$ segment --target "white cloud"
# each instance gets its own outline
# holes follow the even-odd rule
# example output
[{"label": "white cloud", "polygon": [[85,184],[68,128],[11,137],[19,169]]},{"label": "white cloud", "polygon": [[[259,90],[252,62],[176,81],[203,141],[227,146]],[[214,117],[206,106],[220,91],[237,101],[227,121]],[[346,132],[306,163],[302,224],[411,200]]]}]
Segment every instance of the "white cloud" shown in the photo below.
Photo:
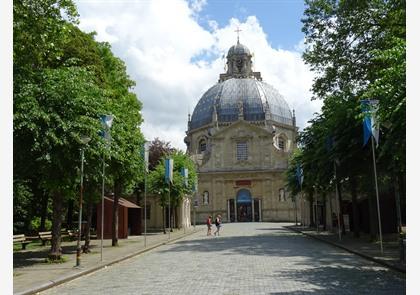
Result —
[{"label": "white cloud", "polygon": [[198,25],[195,16],[207,1],[158,1],[120,2],[77,2],[81,17],[80,27],[86,31],[98,31],[97,40],[111,42],[113,53],[125,61],[130,76],[137,84],[135,90],[139,98],[143,103],[143,114],[145,122],[141,127],[147,139],[158,137],[171,142],[173,146],[185,150],[184,137],[187,124],[187,113],[192,111],[202,94],[217,81],[220,73],[224,72],[224,62],[222,57],[236,41],[235,29],[239,26],[241,30],[240,39],[255,55],[254,65],[256,71],[261,71],[263,79],[277,88],[288,102],[290,107],[296,109],[297,123],[301,128],[306,126],[306,121],[311,118],[313,113],[320,109],[320,102],[310,102],[310,88],[312,81],[312,75],[300,57],[301,51],[290,51],[272,48],[256,16],[250,16],[242,23],[232,18],[227,26],[221,28],[215,20],[210,20],[211,32]]},{"label": "white cloud", "polygon": [[207,1],[205,0],[190,0],[190,6],[193,11],[197,13],[201,11],[203,7],[207,4]]}]

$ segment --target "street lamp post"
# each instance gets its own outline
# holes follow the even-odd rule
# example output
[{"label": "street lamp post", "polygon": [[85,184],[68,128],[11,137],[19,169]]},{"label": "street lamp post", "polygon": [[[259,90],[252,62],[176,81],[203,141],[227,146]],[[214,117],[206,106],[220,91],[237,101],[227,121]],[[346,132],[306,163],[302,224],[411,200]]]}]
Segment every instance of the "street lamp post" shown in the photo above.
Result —
[{"label": "street lamp post", "polygon": [[147,189],[147,175],[148,171],[149,151],[150,142],[146,141],[144,144],[143,149],[143,157],[144,163],[143,161],[144,175],[144,247],[146,248],[147,243],[146,239],[147,235]]},{"label": "street lamp post", "polygon": [[[103,253],[104,219],[104,208],[105,186],[105,152],[103,152],[102,157],[102,184],[101,207],[101,243],[100,260],[102,263],[103,259]],[[111,145],[111,129],[114,117],[113,115],[101,115],[100,118],[101,123],[102,127],[101,133],[101,137],[105,139],[107,149],[110,149]]]},{"label": "street lamp post", "polygon": [[84,174],[83,176],[84,164],[84,145],[85,145],[90,141],[90,137],[85,136],[81,138],[83,145],[81,149],[81,177],[80,188],[79,209],[78,232],[77,238],[77,242],[76,263],[76,267],[80,266],[81,254],[81,231],[82,215],[83,195],[83,180]]}]

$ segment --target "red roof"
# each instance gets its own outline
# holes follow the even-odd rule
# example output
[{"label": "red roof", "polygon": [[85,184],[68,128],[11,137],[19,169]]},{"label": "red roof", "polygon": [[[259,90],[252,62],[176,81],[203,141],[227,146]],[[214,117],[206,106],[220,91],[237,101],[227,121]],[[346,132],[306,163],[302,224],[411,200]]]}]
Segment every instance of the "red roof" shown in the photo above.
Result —
[{"label": "red roof", "polygon": [[[121,206],[129,208],[141,208],[141,207],[125,199],[120,197],[118,202],[119,206]],[[115,201],[112,199],[114,198],[107,197],[106,196],[103,198],[111,202]]]}]

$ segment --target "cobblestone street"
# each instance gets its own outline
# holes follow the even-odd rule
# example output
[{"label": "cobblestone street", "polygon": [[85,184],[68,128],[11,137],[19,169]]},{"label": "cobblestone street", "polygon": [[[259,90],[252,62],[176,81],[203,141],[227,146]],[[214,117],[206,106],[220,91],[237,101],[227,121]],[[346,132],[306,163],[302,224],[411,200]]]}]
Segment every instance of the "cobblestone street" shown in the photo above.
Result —
[{"label": "cobblestone street", "polygon": [[234,223],[223,225],[220,237],[207,237],[204,230],[170,244],[159,247],[151,251],[46,291],[41,294],[203,294],[379,294],[405,294],[405,275],[391,270],[347,252],[288,230],[278,223]]}]

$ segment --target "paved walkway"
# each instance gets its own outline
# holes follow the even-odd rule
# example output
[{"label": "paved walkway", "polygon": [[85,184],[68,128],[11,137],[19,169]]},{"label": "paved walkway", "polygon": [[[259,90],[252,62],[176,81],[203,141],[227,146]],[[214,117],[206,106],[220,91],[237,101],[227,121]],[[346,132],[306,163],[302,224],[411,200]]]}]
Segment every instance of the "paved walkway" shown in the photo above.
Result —
[{"label": "paved walkway", "polygon": [[221,237],[206,236],[204,227],[198,232],[174,242],[163,245],[145,253],[111,266],[42,292],[42,294],[90,294],[214,294],[335,294],[405,294],[405,275],[351,253],[291,230],[280,223],[233,223],[222,226]]},{"label": "paved walkway", "polygon": [[[13,257],[13,289],[14,294],[33,294],[39,291],[99,269],[137,254],[168,242],[169,234],[156,233],[148,235],[146,239],[147,247],[144,247],[144,236],[131,236],[127,239],[119,239],[119,247],[111,247],[111,240],[104,240],[103,257],[103,262],[100,261],[100,240],[91,240],[92,252],[88,254],[81,254],[81,268],[75,268],[76,254],[76,242],[63,242],[62,247],[65,259],[67,259],[66,263],[52,264],[44,263],[51,246],[40,246],[35,249],[14,252]],[[188,230],[174,230],[170,235],[171,240],[175,240],[187,235],[192,234],[196,230],[192,227]],[[196,231],[200,230],[204,231],[204,226],[197,226]]]},{"label": "paved walkway", "polygon": [[289,228],[333,245],[344,249],[381,264],[405,273],[406,269],[406,265],[400,261],[400,248],[395,236],[383,236],[383,252],[381,254],[379,242],[370,242],[369,236],[365,234],[361,234],[359,238],[353,238],[352,233],[347,233],[341,237],[341,242],[339,239],[338,235],[327,231],[316,231],[316,229],[298,226],[289,226]]}]

